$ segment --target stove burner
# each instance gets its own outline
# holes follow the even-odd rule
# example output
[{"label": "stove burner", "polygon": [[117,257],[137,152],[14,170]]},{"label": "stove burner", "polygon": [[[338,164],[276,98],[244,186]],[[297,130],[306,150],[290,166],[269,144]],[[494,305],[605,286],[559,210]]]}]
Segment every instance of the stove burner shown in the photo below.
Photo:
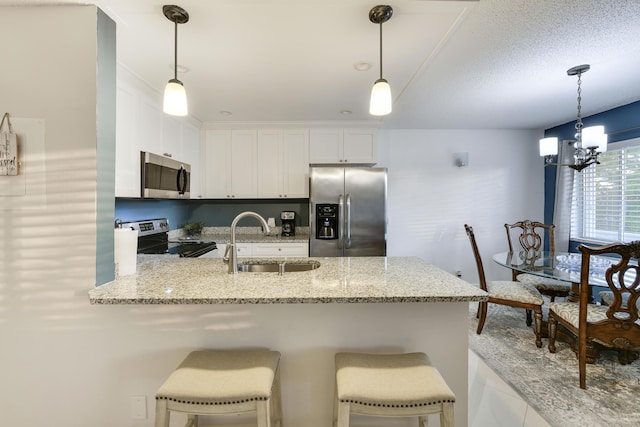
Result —
[{"label": "stove burner", "polygon": [[138,254],[177,254],[181,257],[198,257],[217,248],[216,242],[205,242],[186,239],[177,243],[169,243],[168,238],[169,224],[166,218],[154,219],[121,223],[122,228],[132,228],[139,231],[138,238]]}]

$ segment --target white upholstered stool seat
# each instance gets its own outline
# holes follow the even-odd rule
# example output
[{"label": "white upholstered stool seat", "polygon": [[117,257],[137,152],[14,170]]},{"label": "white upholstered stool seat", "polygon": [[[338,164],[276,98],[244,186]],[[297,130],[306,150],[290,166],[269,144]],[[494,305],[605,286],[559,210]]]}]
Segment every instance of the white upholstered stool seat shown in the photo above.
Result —
[{"label": "white upholstered stool seat", "polygon": [[420,426],[427,426],[427,415],[440,413],[440,427],[454,427],[454,408],[455,396],[436,368],[432,366],[427,355],[423,353],[383,354],[349,353],[344,352],[335,354],[336,382],[336,391],[334,403],[334,424],[338,427],[348,427],[350,414],[358,414],[371,416],[402,417],[418,417]]},{"label": "white upholstered stool seat", "polygon": [[258,427],[279,426],[281,421],[279,370],[280,353],[275,351],[261,350],[204,350],[191,352],[161,386],[156,395],[156,410],[155,427],[169,427],[170,411],[188,413],[187,427],[198,426],[198,415],[220,415],[256,412]]}]

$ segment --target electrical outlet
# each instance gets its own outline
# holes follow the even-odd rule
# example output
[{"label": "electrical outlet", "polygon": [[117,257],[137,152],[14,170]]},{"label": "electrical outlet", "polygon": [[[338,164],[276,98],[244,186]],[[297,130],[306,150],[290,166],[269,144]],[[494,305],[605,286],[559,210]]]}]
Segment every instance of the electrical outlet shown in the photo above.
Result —
[{"label": "electrical outlet", "polygon": [[147,419],[147,413],[146,396],[131,396],[131,413],[133,419]]},{"label": "electrical outlet", "polygon": [[462,272],[459,270],[458,269],[455,273],[455,276],[459,278],[463,277],[462,276]]}]

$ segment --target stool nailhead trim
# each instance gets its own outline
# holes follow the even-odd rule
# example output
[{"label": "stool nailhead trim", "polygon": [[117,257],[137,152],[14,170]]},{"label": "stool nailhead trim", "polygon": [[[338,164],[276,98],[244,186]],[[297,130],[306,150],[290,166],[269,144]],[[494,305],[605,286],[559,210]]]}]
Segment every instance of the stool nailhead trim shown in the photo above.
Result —
[{"label": "stool nailhead trim", "polygon": [[416,407],[429,406],[437,404],[448,403],[453,403],[456,401],[448,399],[430,402],[410,404],[402,404],[398,405],[388,404],[374,403],[357,401],[353,400],[347,400],[341,399],[340,402],[345,403],[359,404],[360,405],[376,407],[402,408],[409,408]]},{"label": "stool nailhead trim", "polygon": [[253,401],[265,401],[269,399],[265,397],[255,397],[247,399],[234,401],[204,401],[200,402],[183,400],[167,397],[160,396],[156,396],[156,400],[165,400],[172,401],[180,403],[188,404],[207,405],[225,405],[240,404]]}]

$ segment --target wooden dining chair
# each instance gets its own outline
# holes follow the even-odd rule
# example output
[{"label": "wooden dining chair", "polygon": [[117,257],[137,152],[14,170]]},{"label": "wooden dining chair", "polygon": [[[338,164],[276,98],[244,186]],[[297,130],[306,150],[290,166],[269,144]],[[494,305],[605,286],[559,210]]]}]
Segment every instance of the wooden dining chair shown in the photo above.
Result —
[{"label": "wooden dining chair", "polygon": [[[595,342],[609,348],[631,351],[640,349],[640,327],[638,302],[640,295],[640,268],[638,261],[640,254],[640,240],[627,244],[614,244],[596,247],[588,247],[582,244],[578,248],[582,254],[581,265],[580,296],[578,304],[570,302],[555,302],[549,304],[549,338],[548,347],[551,354],[556,352],[555,342],[558,323],[577,338],[580,389],[586,389],[586,375],[587,349]],[[609,306],[590,304],[587,291],[590,277],[590,263],[592,255],[613,255],[621,258],[612,258],[610,267],[608,267],[604,276],[610,291],[613,293],[613,300]]]},{"label": "wooden dining chair", "polygon": [[[542,347],[541,335],[542,315],[542,306],[544,302],[541,294],[536,288],[529,284],[517,281],[486,281],[482,260],[478,249],[473,230],[474,229],[465,223],[465,228],[471,244],[477,266],[480,288],[489,294],[488,301],[480,303],[479,312],[479,318],[477,330],[477,334],[481,334],[483,328],[486,320],[488,304],[491,303],[520,308],[533,311],[534,315],[533,321],[536,346]],[[526,324],[531,325],[531,323],[528,319]]]},{"label": "wooden dining chair", "polygon": [[[511,224],[505,224],[506,233],[510,252],[515,254],[512,238],[517,234],[520,245],[518,252],[521,252],[525,262],[529,258],[533,264],[535,260],[535,255],[543,249],[543,244],[545,232],[549,240],[549,252],[555,252],[555,248],[554,233],[555,225],[551,224],[546,224],[536,221],[524,220]],[[572,284],[569,282],[548,278],[541,277],[533,274],[519,272],[512,269],[512,279],[533,285],[541,294],[549,296],[551,302],[555,301],[556,297],[566,297],[570,294]]]}]

